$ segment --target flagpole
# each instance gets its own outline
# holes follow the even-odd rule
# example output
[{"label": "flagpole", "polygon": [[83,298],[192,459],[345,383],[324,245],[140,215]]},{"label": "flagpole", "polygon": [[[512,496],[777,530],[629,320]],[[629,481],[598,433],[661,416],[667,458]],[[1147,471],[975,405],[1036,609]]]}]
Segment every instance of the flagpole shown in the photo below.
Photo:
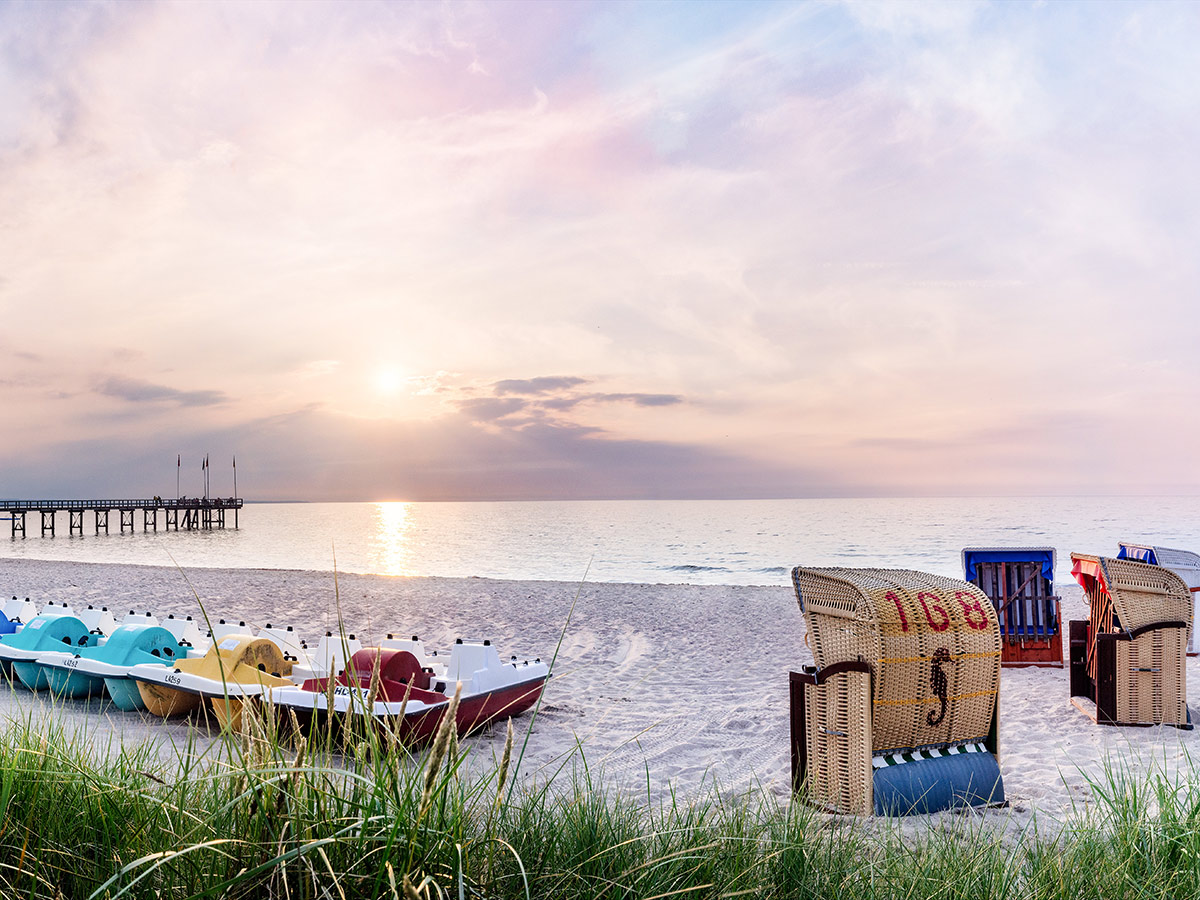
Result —
[{"label": "flagpole", "polygon": [[233,498],[236,500],[238,496],[237,492],[236,471],[236,458],[234,455],[233,460]]},{"label": "flagpole", "polygon": [[180,493],[179,484],[180,475],[181,459],[181,455],[177,455],[177,491],[176,498],[178,503]]}]

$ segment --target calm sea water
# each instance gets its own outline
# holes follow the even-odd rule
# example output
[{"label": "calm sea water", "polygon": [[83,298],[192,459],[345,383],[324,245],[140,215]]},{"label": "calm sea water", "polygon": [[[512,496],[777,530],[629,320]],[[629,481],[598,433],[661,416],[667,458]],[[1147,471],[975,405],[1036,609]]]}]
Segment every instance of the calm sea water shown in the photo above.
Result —
[{"label": "calm sea water", "polygon": [[962,547],[1051,545],[1059,550],[1059,579],[1066,579],[1070,550],[1115,555],[1119,539],[1200,550],[1200,503],[1193,497],[825,499],[760,501],[598,501],[451,503],[250,504],[242,511],[239,530],[142,533],[139,513],[137,531],[94,535],[91,514],[85,518],[86,535],[67,536],[66,514],[59,515],[56,537],[39,537],[40,516],[29,516],[26,539],[10,539],[9,522],[0,520],[0,557],[198,567],[333,570],[361,573],[571,581],[590,581],[787,585],[789,568],[796,564],[902,567],[961,577]]}]

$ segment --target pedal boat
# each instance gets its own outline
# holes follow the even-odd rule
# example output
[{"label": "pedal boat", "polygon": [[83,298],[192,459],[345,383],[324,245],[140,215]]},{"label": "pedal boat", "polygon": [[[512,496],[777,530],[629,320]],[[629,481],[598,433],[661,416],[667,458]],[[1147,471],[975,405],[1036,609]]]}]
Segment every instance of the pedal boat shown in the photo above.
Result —
[{"label": "pedal boat", "polygon": [[[347,638],[327,631],[314,650],[298,637],[291,626],[277,628],[269,623],[257,636],[279,645],[285,660],[293,663],[287,684],[298,685],[307,679],[335,675],[341,672],[348,658],[361,649],[361,644],[352,633]],[[221,727],[240,728],[242,707],[245,702],[255,702],[265,694],[258,684],[227,683],[224,695],[210,696],[209,703]]]},{"label": "pedal boat", "polygon": [[155,665],[166,667],[187,656],[188,649],[167,629],[161,626],[135,623],[119,625],[103,644],[83,648],[70,655],[55,653],[37,657],[44,670],[51,691],[60,696],[69,697],[99,696],[106,690],[114,705],[123,710],[130,711],[145,708],[136,683],[129,678],[129,670],[136,665]]},{"label": "pedal boat", "polygon": [[0,634],[14,633],[20,631],[26,623],[32,620],[38,613],[36,606],[28,597],[21,601],[14,594],[10,601],[5,603],[2,613],[4,620],[4,624],[0,625]]},{"label": "pedal boat", "polygon": [[92,650],[104,645],[108,638],[118,627],[107,606],[98,608],[90,604],[86,609],[77,614],[77,618],[84,623],[91,635],[95,636],[95,641],[83,647],[66,648],[61,646],[47,650],[36,657],[35,663],[43,669],[35,678],[57,696],[72,698],[86,697],[94,692],[97,696],[103,693],[103,682],[94,683],[90,678],[74,677],[74,669],[62,665],[83,650]]},{"label": "pedal boat", "polygon": [[135,681],[142,700],[150,713],[163,717],[188,713],[199,707],[202,701],[208,701],[222,726],[237,727],[243,698],[260,696],[267,687],[291,685],[290,675],[294,662],[285,658],[279,646],[269,639],[236,632],[215,642],[203,657],[177,660],[173,666],[146,664],[130,667],[128,675]]},{"label": "pedal boat", "polygon": [[0,658],[6,671],[16,676],[16,680],[32,691],[45,690],[50,685],[42,666],[37,661],[37,657],[51,650],[69,650],[73,653],[82,648],[95,645],[99,636],[91,633],[83,621],[74,615],[42,614],[35,617],[19,632],[0,637]]},{"label": "pedal boat", "polygon": [[550,671],[540,659],[503,662],[490,642],[466,642],[458,640],[443,675],[408,649],[368,648],[356,653],[339,676],[306,680],[300,687],[273,688],[268,694],[278,713],[291,708],[302,722],[320,721],[332,713],[375,721],[395,729],[401,741],[412,746],[426,742],[436,734],[459,681],[464,686],[455,717],[455,728],[462,737],[500,718],[515,716],[527,710],[539,699]]}]

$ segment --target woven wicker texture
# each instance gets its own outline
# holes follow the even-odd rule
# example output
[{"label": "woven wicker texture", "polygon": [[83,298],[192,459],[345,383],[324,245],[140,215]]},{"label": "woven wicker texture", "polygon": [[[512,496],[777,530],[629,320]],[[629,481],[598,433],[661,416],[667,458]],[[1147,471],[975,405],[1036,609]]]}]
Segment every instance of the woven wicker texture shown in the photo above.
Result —
[{"label": "woven wicker texture", "polygon": [[1119,722],[1181,725],[1187,723],[1186,686],[1186,630],[1175,629],[1158,629],[1145,633],[1133,640],[1117,642],[1116,715]]},{"label": "woven wicker texture", "polygon": [[1172,620],[1190,622],[1192,614],[1191,594],[1186,584],[1179,575],[1167,568],[1137,561],[1100,557],[1100,562],[1115,612],[1121,625],[1127,631],[1158,622]]},{"label": "woven wicker texture", "polygon": [[817,805],[840,813],[870,815],[873,810],[873,769],[869,736],[871,732],[871,676],[864,672],[852,672],[834,677],[822,685],[808,688],[805,693],[808,764],[807,783],[810,800]]},{"label": "woven wicker texture", "polygon": [[872,753],[986,738],[991,727],[1000,678],[1000,636],[995,612],[989,599],[976,587],[963,581],[908,570],[897,570],[796,567],[792,574],[797,596],[807,623],[815,662],[820,669],[841,661],[861,660],[871,664],[874,679]]},{"label": "woven wicker texture", "polygon": [[[1072,553],[1073,565],[1087,573],[1095,573],[1097,566],[1102,580],[1085,573],[1082,579],[1090,604],[1090,623],[1087,656],[1087,673],[1094,682],[1098,679],[1097,635],[1132,631],[1143,626],[1170,621],[1191,622],[1193,605],[1190,591],[1181,577],[1170,569],[1138,561]],[[1116,670],[1116,717],[1119,722],[1133,724],[1184,724],[1187,720],[1186,693],[1186,644],[1190,628],[1162,628],[1117,643]]]}]

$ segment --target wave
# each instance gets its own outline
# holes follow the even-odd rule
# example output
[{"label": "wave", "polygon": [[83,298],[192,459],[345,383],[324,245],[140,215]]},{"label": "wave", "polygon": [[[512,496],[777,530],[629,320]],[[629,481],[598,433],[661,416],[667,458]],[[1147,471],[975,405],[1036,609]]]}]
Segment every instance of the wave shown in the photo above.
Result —
[{"label": "wave", "polygon": [[715,572],[724,572],[733,571],[726,567],[718,566],[686,565],[679,565],[663,567],[665,571],[682,572],[704,572],[708,571]]}]

